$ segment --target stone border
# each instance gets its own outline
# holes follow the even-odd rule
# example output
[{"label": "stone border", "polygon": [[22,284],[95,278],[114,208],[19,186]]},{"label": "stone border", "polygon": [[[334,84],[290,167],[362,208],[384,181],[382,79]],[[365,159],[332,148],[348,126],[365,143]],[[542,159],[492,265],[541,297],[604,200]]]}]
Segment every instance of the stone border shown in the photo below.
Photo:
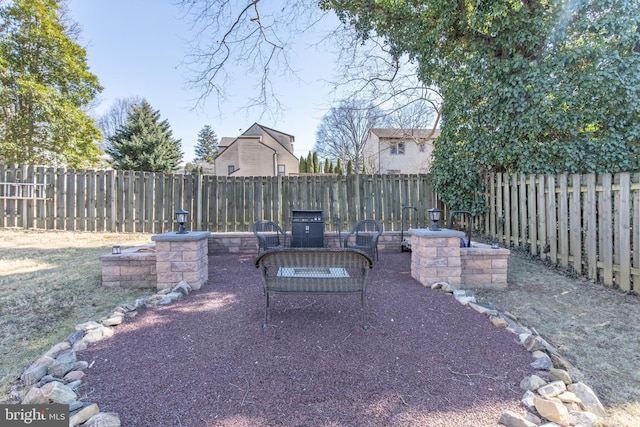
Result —
[{"label": "stone border", "polygon": [[517,317],[508,312],[500,313],[491,303],[485,304],[477,302],[473,291],[455,289],[446,282],[432,284],[431,288],[452,294],[457,301],[487,315],[494,326],[505,329],[518,335],[519,341],[531,354],[534,359],[531,365],[537,373],[521,380],[520,386],[524,393],[521,403],[527,411],[524,415],[510,411],[505,411],[498,422],[508,427],[570,427],[597,427],[607,416],[606,411],[597,396],[587,385],[580,381],[573,381],[582,377],[581,372],[567,361],[545,340],[532,328],[528,328],[519,323]]},{"label": "stone border", "polygon": [[173,287],[161,290],[147,298],[138,299],[133,306],[126,304],[117,307],[106,316],[98,321],[91,321],[75,326],[75,332],[71,334],[63,341],[55,345],[25,370],[20,377],[22,384],[29,389],[21,399],[21,404],[48,404],[52,403],[69,405],[69,427],[121,427],[121,422],[118,414],[101,412],[98,403],[81,401],[76,391],[85,375],[85,370],[91,366],[87,361],[77,361],[76,352],[87,348],[88,344],[106,339],[114,335],[116,326],[121,324],[125,318],[136,316],[139,309],[150,307],[167,305],[186,296],[192,291],[192,287],[183,281]]}]

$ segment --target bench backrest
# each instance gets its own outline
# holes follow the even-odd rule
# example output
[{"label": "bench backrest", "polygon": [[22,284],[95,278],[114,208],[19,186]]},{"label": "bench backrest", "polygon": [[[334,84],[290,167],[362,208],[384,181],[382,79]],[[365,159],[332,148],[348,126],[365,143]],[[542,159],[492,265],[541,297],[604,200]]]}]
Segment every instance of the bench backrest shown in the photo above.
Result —
[{"label": "bench backrest", "polygon": [[368,255],[358,250],[345,248],[286,248],[266,251],[256,259],[255,266],[260,269],[265,287],[268,291],[285,292],[309,292],[332,293],[364,291],[368,270],[373,267],[373,261]]},{"label": "bench backrest", "polygon": [[373,268],[373,260],[365,253],[358,250],[347,248],[283,248],[281,249],[268,250],[256,258],[255,265],[258,269],[261,266],[285,266],[306,267],[313,266],[317,267],[336,266],[354,268]]}]

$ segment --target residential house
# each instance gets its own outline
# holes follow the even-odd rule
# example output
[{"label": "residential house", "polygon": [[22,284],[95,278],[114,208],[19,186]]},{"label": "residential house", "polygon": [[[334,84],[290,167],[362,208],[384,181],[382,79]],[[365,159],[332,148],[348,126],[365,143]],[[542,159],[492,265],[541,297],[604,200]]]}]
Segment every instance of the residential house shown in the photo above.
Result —
[{"label": "residential house", "polygon": [[294,154],[294,136],[255,123],[236,138],[222,137],[218,145],[219,151],[215,159],[215,171],[217,176],[283,176],[298,173],[298,159]]},{"label": "residential house", "polygon": [[363,158],[367,173],[374,174],[424,174],[429,173],[431,165],[431,157],[435,141],[440,134],[440,129],[408,129],[372,128],[369,132],[363,147]]}]

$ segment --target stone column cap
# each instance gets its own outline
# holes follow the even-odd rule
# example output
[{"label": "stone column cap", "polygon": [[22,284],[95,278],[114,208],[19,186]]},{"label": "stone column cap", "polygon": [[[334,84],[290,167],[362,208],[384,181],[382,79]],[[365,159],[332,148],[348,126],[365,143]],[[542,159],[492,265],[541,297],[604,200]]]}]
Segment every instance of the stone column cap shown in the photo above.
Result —
[{"label": "stone column cap", "polygon": [[157,235],[152,236],[151,239],[153,241],[179,241],[177,242],[197,241],[209,238],[211,236],[211,232],[207,231],[190,231],[183,234],[179,234],[176,232],[170,232],[164,233]]},{"label": "stone column cap", "polygon": [[461,237],[465,237],[465,233],[460,231],[443,228],[437,231],[434,231],[428,228],[416,228],[414,229],[410,229],[407,231],[410,235],[414,236],[432,238],[440,238]]}]

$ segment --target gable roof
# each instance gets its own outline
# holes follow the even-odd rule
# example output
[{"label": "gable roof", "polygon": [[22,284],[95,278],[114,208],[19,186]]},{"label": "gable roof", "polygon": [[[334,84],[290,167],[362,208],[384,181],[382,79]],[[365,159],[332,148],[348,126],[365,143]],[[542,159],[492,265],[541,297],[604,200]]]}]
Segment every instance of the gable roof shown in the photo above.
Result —
[{"label": "gable roof", "polygon": [[289,152],[293,155],[293,149],[292,144],[295,140],[294,136],[271,128],[267,127],[256,122],[247,129],[242,135],[244,135],[251,129],[255,126],[259,127],[263,131],[270,136],[279,144]]},{"label": "gable roof", "polygon": [[286,136],[290,137],[292,141],[295,141],[295,136],[286,133],[281,131],[276,130],[272,128],[267,127],[256,122],[256,123],[253,124],[258,126],[274,137],[276,136],[272,134],[275,133]]}]

